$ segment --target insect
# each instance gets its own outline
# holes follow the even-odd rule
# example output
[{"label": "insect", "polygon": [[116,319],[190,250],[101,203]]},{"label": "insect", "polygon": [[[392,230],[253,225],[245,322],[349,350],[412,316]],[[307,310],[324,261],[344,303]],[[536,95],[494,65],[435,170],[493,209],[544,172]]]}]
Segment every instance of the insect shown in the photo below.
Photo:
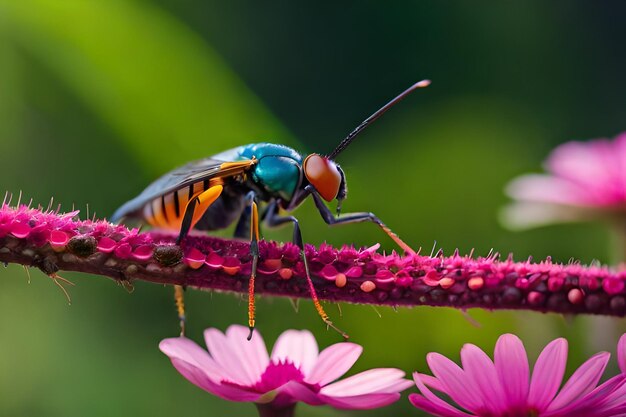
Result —
[{"label": "insect", "polygon": [[[224,229],[236,221],[235,237],[250,239],[250,253],[252,257],[252,269],[249,282],[248,301],[248,322],[251,338],[255,325],[254,285],[259,257],[259,204],[264,203],[263,221],[270,227],[293,223],[293,242],[299,247],[305,268],[307,282],[315,308],[326,325],[338,331],[347,339],[346,334],[334,326],[321,305],[310,277],[301,231],[296,217],[288,214],[311,196],[323,220],[330,225],[364,222],[372,222],[377,225],[406,252],[413,253],[412,249],[371,212],[346,213],[340,216],[341,204],[347,195],[346,176],[334,159],[356,138],[359,133],[393,106],[415,90],[430,85],[430,80],[423,80],[412,85],[361,123],[327,156],[314,153],[304,156],[292,148],[277,144],[263,143],[244,145],[204,159],[189,163],[164,175],[152,183],[140,194],[120,207],[110,219],[115,222],[123,218],[134,217],[143,219],[155,227],[179,231],[177,244],[181,243],[191,229],[208,230]],[[175,295],[183,335],[185,319],[182,287],[176,286]],[[336,216],[325,204],[337,199]]]}]

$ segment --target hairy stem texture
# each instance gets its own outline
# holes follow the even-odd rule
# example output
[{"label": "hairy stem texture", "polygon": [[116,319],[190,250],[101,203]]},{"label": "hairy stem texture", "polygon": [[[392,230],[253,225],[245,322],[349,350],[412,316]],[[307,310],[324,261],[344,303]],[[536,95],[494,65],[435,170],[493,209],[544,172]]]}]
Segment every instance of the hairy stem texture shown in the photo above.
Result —
[{"label": "hairy stem texture", "polygon": [[[434,256],[386,254],[377,253],[376,248],[358,249],[346,246],[337,248],[322,244],[318,249],[307,244],[306,253],[314,284],[319,296],[322,300],[394,306],[444,306],[464,309],[474,307],[489,309],[522,309],[573,314],[585,313],[624,316],[626,312],[626,271],[617,271],[601,266],[586,266],[574,263],[564,265],[554,263],[549,259],[537,263],[532,261],[514,262],[511,256],[501,261],[496,253],[486,257],[463,256],[456,253],[445,257],[441,252]],[[247,293],[252,260],[247,242],[200,236],[189,236],[180,247],[175,244],[175,236],[156,232],[143,232],[102,221],[77,220],[77,212],[63,214],[24,207],[15,208],[5,205],[0,208],[0,262],[21,264],[38,268],[53,278],[59,270],[84,272],[108,277],[127,285],[140,280],[206,290],[215,290]],[[310,297],[305,277],[304,265],[297,246],[261,240],[259,247],[261,256],[255,286],[258,294],[303,298]]]}]

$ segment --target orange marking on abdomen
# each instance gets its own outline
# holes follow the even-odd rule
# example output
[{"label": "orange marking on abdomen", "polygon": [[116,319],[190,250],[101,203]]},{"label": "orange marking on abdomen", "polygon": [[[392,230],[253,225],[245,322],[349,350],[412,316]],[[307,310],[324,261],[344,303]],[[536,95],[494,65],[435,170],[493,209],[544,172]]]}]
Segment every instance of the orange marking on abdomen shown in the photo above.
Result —
[{"label": "orange marking on abdomen", "polygon": [[174,229],[180,229],[182,222],[182,217],[176,213],[175,200],[174,202],[175,197],[175,193],[169,193],[163,197],[164,201],[165,210],[166,218],[168,223],[168,227]]},{"label": "orange marking on abdomen", "polygon": [[[157,197],[149,203],[144,206],[143,214],[145,219],[148,223],[154,227],[164,228],[169,229],[175,229],[175,219],[168,216],[167,208],[164,203],[164,197]],[[174,224],[172,224],[172,220],[174,220]],[[173,199],[172,204],[173,206]]]},{"label": "orange marking on abdomen", "polygon": [[201,181],[193,184],[193,195],[195,196],[202,192],[206,190],[202,181]]},{"label": "orange marking on abdomen", "polygon": [[187,205],[190,200],[189,191],[189,187],[187,187],[177,191],[174,195],[175,197],[178,201],[179,212],[179,216],[178,216],[181,220],[184,218],[185,210]]},{"label": "orange marking on abdomen", "polygon": [[[187,206],[192,199],[198,197],[199,201],[194,211],[192,219],[192,227],[197,223],[208,208],[221,194],[223,181],[219,177],[214,179],[197,182],[186,187],[157,198],[144,206],[143,213],[143,217],[151,226],[156,227],[175,230],[180,230]],[[209,188],[214,188],[208,193]]]},{"label": "orange marking on abdomen", "polygon": [[152,203],[149,203],[144,206],[143,211],[143,217],[152,227],[157,226],[153,215],[152,208]]},{"label": "orange marking on abdomen", "polygon": [[160,196],[152,201],[152,206],[156,224],[160,227],[167,228],[168,223],[164,209],[164,205]]}]

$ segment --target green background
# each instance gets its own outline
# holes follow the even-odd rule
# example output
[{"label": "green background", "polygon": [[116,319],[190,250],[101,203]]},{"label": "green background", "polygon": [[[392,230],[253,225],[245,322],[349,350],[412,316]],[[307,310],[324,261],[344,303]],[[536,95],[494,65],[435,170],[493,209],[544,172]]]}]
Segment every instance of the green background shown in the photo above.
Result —
[{"label": "green background", "polygon": [[[408,85],[422,78],[432,78],[432,86],[413,95],[365,132],[339,159],[347,175],[350,192],[343,211],[369,210],[377,214],[414,247],[471,250],[485,255],[491,248],[523,258],[609,262],[610,238],[604,225],[565,225],[513,234],[498,223],[498,210],[508,201],[501,190],[513,176],[541,169],[541,162],[554,146],[565,140],[612,136],[625,129],[626,92],[626,4],[619,2],[545,1],[505,2],[430,1],[414,2],[280,2],[172,0],[148,1],[0,0],[0,187],[46,205],[52,196],[67,211],[73,206],[105,217],[157,176],[179,164],[246,143],[265,141],[288,144],[304,152],[328,152],[359,122]],[[178,333],[171,289],[139,282],[131,295],[110,280],[79,274],[63,274],[74,282],[71,307],[51,281],[35,270],[30,283],[22,267],[0,269],[0,416],[189,416],[254,415],[252,405],[225,402],[197,389],[180,377],[156,346],[160,340]],[[478,326],[458,311],[440,308],[391,309],[341,305],[342,313],[329,304],[328,312],[366,351],[351,372],[384,365],[426,372],[425,353],[436,350],[457,360],[462,343],[473,342],[490,352],[499,334],[512,331],[522,337],[532,359],[553,337],[564,336],[570,340],[570,371],[588,355],[600,349],[613,351],[617,341],[616,320],[590,320],[532,313],[468,311]],[[288,328],[309,328],[323,347],[339,340],[321,325],[310,302],[302,302],[297,313],[288,300],[261,298],[258,303],[258,327],[269,344]],[[200,343],[203,328],[245,322],[246,306],[237,295],[188,292],[189,336]],[[365,224],[329,229],[309,201],[297,211],[307,243],[370,245],[380,241],[386,250],[395,248],[375,226]],[[299,416],[382,415],[419,415],[404,398],[389,408],[364,412],[340,412],[327,407],[299,406]],[[289,240],[290,228],[264,232],[268,239]],[[608,373],[617,371],[613,360]]]}]

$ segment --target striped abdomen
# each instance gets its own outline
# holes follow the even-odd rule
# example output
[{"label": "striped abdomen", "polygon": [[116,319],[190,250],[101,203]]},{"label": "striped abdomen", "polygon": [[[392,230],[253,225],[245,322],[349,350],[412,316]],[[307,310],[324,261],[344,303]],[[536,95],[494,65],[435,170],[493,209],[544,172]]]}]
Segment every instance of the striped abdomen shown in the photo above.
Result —
[{"label": "striped abdomen", "polygon": [[[222,182],[220,178],[215,178],[198,182],[161,196],[154,199],[145,205],[142,212],[144,219],[151,225],[155,227],[174,230],[180,230],[187,206],[189,202],[210,188],[215,186]],[[197,223],[205,212],[207,207],[199,203],[194,210],[192,223],[192,227]]]}]

